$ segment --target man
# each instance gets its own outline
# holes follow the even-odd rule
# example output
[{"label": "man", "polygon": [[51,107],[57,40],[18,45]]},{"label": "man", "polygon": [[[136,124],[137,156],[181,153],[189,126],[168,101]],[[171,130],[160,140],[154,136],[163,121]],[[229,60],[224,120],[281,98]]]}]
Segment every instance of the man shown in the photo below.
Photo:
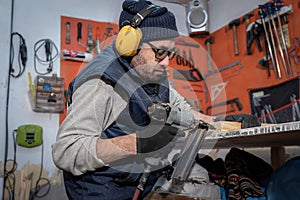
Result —
[{"label": "man", "polygon": [[[80,73],[73,81],[72,90],[72,103],[68,110],[67,116],[59,129],[57,140],[53,145],[53,159],[58,168],[64,170],[64,181],[68,197],[72,199],[91,199],[112,200],[132,199],[142,173],[148,165],[154,166],[145,184],[143,193],[138,196],[141,200],[151,189],[158,177],[163,174],[166,165],[161,163],[157,164],[149,163],[147,159],[154,155],[160,155],[160,161],[165,161],[180,131],[173,127],[165,125],[159,120],[153,120],[148,113],[148,108],[155,103],[168,104],[181,110],[193,113],[196,119],[200,119],[208,123],[213,122],[213,117],[207,116],[193,110],[189,104],[169,84],[166,73],[166,69],[175,53],[175,38],[179,36],[174,15],[164,7],[155,6],[151,2],[143,0],[137,1],[127,0],[122,4],[123,9],[119,20],[120,32],[116,41],[93,59]],[[133,49],[127,49],[137,38],[137,43]]]}]

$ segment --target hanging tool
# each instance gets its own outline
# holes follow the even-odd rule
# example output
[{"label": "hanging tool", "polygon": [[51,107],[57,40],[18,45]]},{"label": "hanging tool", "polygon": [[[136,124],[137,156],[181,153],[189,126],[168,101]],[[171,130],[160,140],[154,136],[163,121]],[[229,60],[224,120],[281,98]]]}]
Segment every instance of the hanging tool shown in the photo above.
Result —
[{"label": "hanging tool", "polygon": [[182,69],[175,69],[174,67],[173,72],[173,78],[176,79],[181,80],[185,80],[195,82],[202,81],[203,79],[203,77],[199,70],[197,68],[193,68],[188,70]]},{"label": "hanging tool", "polygon": [[[271,46],[273,50],[275,61],[276,66],[275,67],[275,71],[278,78],[282,78],[281,71],[278,58],[276,50],[276,46],[273,33],[272,26],[269,18],[268,25],[270,37]],[[264,12],[267,13],[266,15],[268,15],[267,7],[266,5],[263,5]]]},{"label": "hanging tool", "polygon": [[78,27],[77,32],[77,41],[80,45],[80,42],[82,38],[82,23],[80,22],[77,23],[77,29]]},{"label": "hanging tool", "polygon": [[274,0],[274,5],[275,5],[274,7],[276,16],[278,23],[280,33],[282,42],[284,49],[285,54],[288,66],[288,71],[290,76],[293,76],[293,72],[290,59],[288,52],[286,41],[285,37],[284,36],[283,30],[280,17],[279,13],[280,9],[282,6],[282,1],[280,0]]},{"label": "hanging tool", "polygon": [[[280,39],[278,35],[278,31],[276,26],[275,21],[273,16],[275,11],[274,8],[274,4],[270,3],[266,3],[268,4],[265,4],[267,12],[269,19],[269,24],[270,28],[272,25],[274,30],[275,36],[277,40],[278,49],[280,54],[283,65],[287,76],[288,78],[290,75],[290,74],[287,67],[285,59],[282,48],[280,44]],[[273,44],[275,45],[275,43]],[[273,47],[275,48],[275,46]],[[275,52],[276,54],[276,51]]]},{"label": "hanging tool", "polygon": [[70,44],[71,43],[70,34],[70,23],[68,20],[66,23],[66,42],[65,40],[66,44]]},{"label": "hanging tool", "polygon": [[259,65],[263,67],[264,70],[266,68],[267,69],[267,73],[268,77],[271,77],[270,66],[270,64],[267,57],[265,56],[259,60],[258,63]]},{"label": "hanging tool", "polygon": [[215,70],[211,71],[204,75],[204,79],[207,79],[205,78],[216,73],[218,73],[224,70],[228,69],[237,65],[239,65],[241,69],[243,66],[241,63],[241,60],[237,60],[239,61],[236,61],[227,65],[221,67]]},{"label": "hanging tool", "polygon": [[193,47],[199,48],[201,46],[198,44],[187,42],[183,39],[178,37],[178,38],[175,39],[175,45],[180,45],[184,46]]},{"label": "hanging tool", "polygon": [[96,32],[96,40],[94,42],[95,47],[94,51],[96,55],[100,53],[101,53],[100,44],[99,28],[100,27],[97,27]]},{"label": "hanging tool", "polygon": [[82,35],[82,24],[83,23],[79,22],[77,24],[77,41],[79,45],[85,48],[87,47],[81,43]]},{"label": "hanging tool", "polygon": [[252,12],[248,13],[245,15],[243,17],[242,21],[245,22],[246,31],[246,35],[247,49],[247,54],[250,55],[252,54],[250,46],[248,45],[248,41],[250,41],[251,37],[251,32],[246,30],[248,30],[249,22],[250,24],[250,19],[253,15],[254,16],[253,10]]},{"label": "hanging tool", "polygon": [[247,48],[247,55],[251,55],[252,53],[251,46],[254,40],[256,44],[259,51],[260,52],[262,51],[262,47],[260,43],[260,37],[263,33],[263,29],[262,25],[255,21],[255,22],[248,26],[246,31],[246,35],[247,41],[246,40]]},{"label": "hanging tool", "polygon": [[102,43],[102,49],[101,47],[102,51],[106,46],[107,39],[111,36],[112,36],[112,30],[113,32],[112,24],[109,24],[109,28],[108,26],[105,30],[105,37],[103,42]]},{"label": "hanging tool", "polygon": [[195,68],[194,63],[192,52],[191,48],[189,48],[189,55],[188,64],[189,68]]},{"label": "hanging tool", "polygon": [[241,22],[240,19],[236,19],[232,21],[229,24],[229,28],[233,30],[233,34],[234,48],[234,54],[237,55],[239,54],[238,44],[237,35],[237,26],[239,26]]},{"label": "hanging tool", "polygon": [[235,98],[231,99],[226,101],[215,104],[212,105],[207,107],[206,112],[206,114],[212,114],[208,111],[216,107],[227,105],[231,105],[230,106],[231,109],[225,113],[221,113],[213,114],[217,116],[219,115],[228,113],[237,111],[235,110],[235,106],[234,106],[235,104],[240,112],[243,108],[243,107],[238,97]]},{"label": "hanging tool", "polygon": [[91,53],[93,48],[93,44],[92,31],[92,25],[90,24],[88,24],[88,32],[87,47],[86,48],[87,52]]},{"label": "hanging tool", "polygon": [[209,38],[205,40],[205,42],[207,53],[207,62],[208,68],[207,66],[208,72],[209,72],[213,70],[211,55],[211,49],[210,45],[214,43],[214,36],[210,36]]},{"label": "hanging tool", "polygon": [[296,37],[293,39],[294,43],[291,47],[289,53],[289,54],[294,60],[294,62],[297,66],[299,63],[298,59],[300,56],[296,54],[298,53],[297,52],[299,48],[300,44],[300,38],[298,37]]},{"label": "hanging tool", "polygon": [[261,21],[262,22],[265,34],[265,38],[267,43],[268,48],[268,52],[270,56],[272,64],[272,67],[275,69],[276,66],[274,57],[272,48],[272,44],[271,44],[267,29],[265,20],[266,14],[263,10],[264,9],[264,5],[259,5],[259,13]]}]

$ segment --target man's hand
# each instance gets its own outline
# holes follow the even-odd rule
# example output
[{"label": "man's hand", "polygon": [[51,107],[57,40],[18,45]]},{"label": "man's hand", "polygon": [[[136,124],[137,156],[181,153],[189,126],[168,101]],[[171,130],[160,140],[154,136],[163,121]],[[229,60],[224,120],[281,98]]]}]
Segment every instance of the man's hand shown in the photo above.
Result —
[{"label": "man's hand", "polygon": [[225,117],[219,117],[215,118],[215,121],[226,121],[241,122],[241,128],[245,128],[256,127],[261,125],[261,123],[256,116],[247,114],[232,114],[234,115],[229,115]]},{"label": "man's hand", "polygon": [[166,147],[166,151],[171,148],[174,147],[175,143],[177,137],[183,137],[184,133],[180,130],[175,127],[168,125],[163,125],[161,128],[154,125],[151,125],[151,127],[148,127],[138,133],[137,134],[137,152],[140,153],[149,153],[162,149],[162,151],[165,151],[164,147]]}]

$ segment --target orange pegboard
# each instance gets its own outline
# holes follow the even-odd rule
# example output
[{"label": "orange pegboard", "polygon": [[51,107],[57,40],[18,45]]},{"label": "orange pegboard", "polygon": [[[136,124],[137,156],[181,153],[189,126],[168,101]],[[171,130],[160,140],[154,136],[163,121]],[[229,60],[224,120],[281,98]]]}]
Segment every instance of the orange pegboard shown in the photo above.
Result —
[{"label": "orange pegboard", "polygon": [[[71,50],[81,52],[87,52],[86,46],[88,42],[88,26],[90,25],[92,29],[92,40],[100,39],[101,45],[100,43],[100,48],[102,49],[113,41],[118,31],[118,25],[115,23],[101,22],[85,19],[63,16],[61,16],[61,53],[64,49]],[[60,76],[65,78],[65,90],[67,90],[69,84],[78,73],[84,68],[87,63],[78,61],[68,60],[62,58],[60,64]],[[77,35],[78,33],[78,22],[82,23],[81,33],[82,31],[82,38],[80,41],[81,44],[78,43]],[[66,42],[67,32],[67,22],[70,26],[70,42],[68,43]],[[65,117],[66,113],[66,107],[64,111],[60,116],[60,124]],[[95,54],[94,49],[92,49],[93,56]]]},{"label": "orange pegboard", "polygon": [[[237,32],[239,55],[235,56],[234,52],[233,31],[227,26],[225,26],[204,38],[192,38],[196,41],[204,48],[206,49],[205,42],[210,36],[214,36],[214,42],[211,46],[211,55],[216,67],[220,69],[222,67],[240,60],[241,66],[238,65],[220,72],[221,80],[227,85],[223,88],[225,92],[227,100],[238,98],[242,106],[241,110],[235,108],[234,111],[226,114],[241,113],[251,113],[250,101],[248,93],[250,89],[263,88],[279,84],[299,76],[300,70],[298,64],[297,66],[291,57],[291,61],[293,72],[293,76],[286,76],[280,56],[279,52],[277,51],[279,61],[282,74],[282,78],[277,78],[273,69],[271,69],[271,77],[268,76],[266,68],[264,68],[259,64],[259,60],[264,57],[266,48],[264,44],[263,37],[260,37],[260,42],[264,51],[259,52],[255,43],[252,44],[252,55],[247,55],[246,44],[246,26],[243,20],[243,15],[239,18],[242,23],[237,28]],[[284,2],[286,6],[290,6],[292,8],[292,12],[287,15],[288,21],[285,26],[288,26],[289,40],[293,46],[293,39],[300,36],[300,31],[299,27],[300,23],[300,11],[296,1],[290,0]],[[200,94],[204,111],[213,104],[221,103],[220,99],[217,98],[206,102],[202,100],[206,97],[202,94]],[[253,9],[254,16],[250,18],[250,23],[260,19],[258,13],[258,9]],[[214,92],[212,88],[219,89],[216,86],[209,83],[208,87],[210,88],[210,96]],[[207,67],[203,67],[201,71],[204,75],[207,71]],[[227,111],[229,112],[231,108],[227,106]],[[210,78],[214,78],[212,75]]]}]

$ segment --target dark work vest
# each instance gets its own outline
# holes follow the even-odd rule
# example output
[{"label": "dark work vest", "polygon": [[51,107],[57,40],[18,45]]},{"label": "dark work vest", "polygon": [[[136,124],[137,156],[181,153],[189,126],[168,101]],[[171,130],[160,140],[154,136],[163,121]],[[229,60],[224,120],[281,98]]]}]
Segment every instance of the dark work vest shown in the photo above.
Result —
[{"label": "dark work vest", "polygon": [[[107,84],[111,85],[118,94],[127,102],[127,106],[121,113],[116,121],[107,129],[102,133],[101,138],[111,138],[119,136],[142,129],[142,128],[150,123],[150,119],[147,113],[147,109],[148,105],[154,102],[158,103],[162,102],[165,103],[169,103],[169,85],[167,78],[162,80],[159,85],[156,83],[145,82],[135,71],[129,64],[128,58],[118,57],[114,50],[113,45],[111,48],[107,48],[103,54],[96,58],[97,60],[88,64],[78,76],[72,82],[71,90],[70,94],[73,94],[76,89],[82,84],[87,81],[95,78],[99,78]],[[158,87],[154,89],[153,85],[158,85]],[[107,59],[110,62],[102,62]]]}]

